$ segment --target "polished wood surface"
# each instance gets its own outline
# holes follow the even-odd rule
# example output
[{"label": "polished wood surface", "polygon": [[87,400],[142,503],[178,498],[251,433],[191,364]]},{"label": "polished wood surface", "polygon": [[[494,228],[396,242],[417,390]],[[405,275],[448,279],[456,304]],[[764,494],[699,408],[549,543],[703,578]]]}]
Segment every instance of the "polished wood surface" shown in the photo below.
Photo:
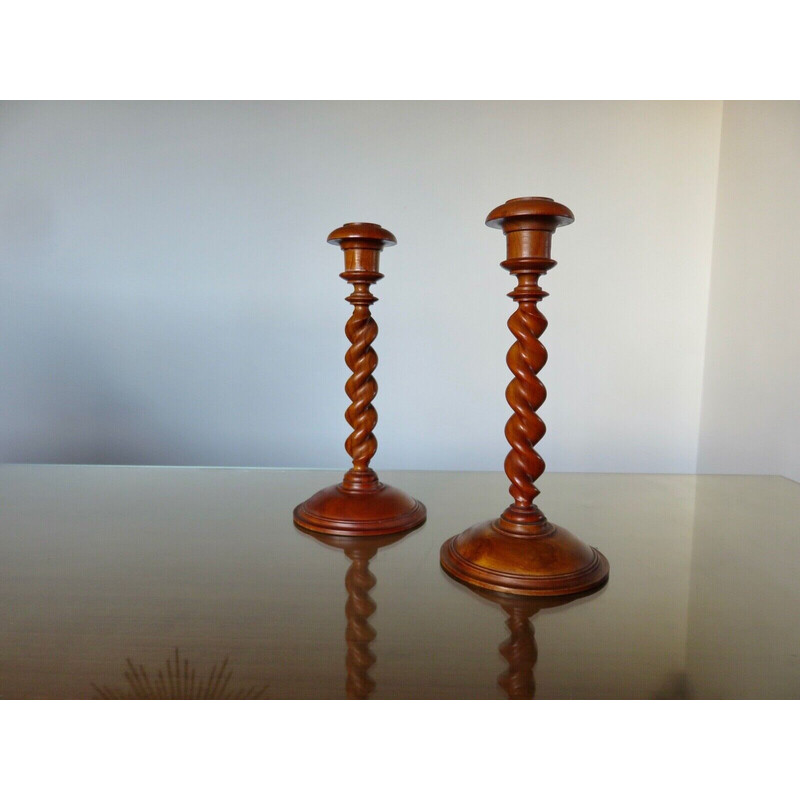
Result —
[{"label": "polished wood surface", "polygon": [[353,306],[353,311],[344,331],[350,343],[345,360],[352,373],[344,388],[351,402],[345,416],[353,431],[346,440],[345,448],[353,463],[340,484],[322,489],[296,508],[293,513],[295,524],[305,530],[338,535],[367,536],[384,535],[412,530],[425,522],[426,512],[424,505],[404,492],[382,483],[369,464],[377,449],[377,440],[373,432],[377,422],[377,413],[372,403],[377,393],[377,383],[373,375],[379,359],[372,345],[379,332],[369,307],[377,300],[369,288],[384,276],[379,271],[380,254],[384,247],[396,244],[394,235],[376,223],[348,223],[332,232],[327,239],[329,243],[339,245],[344,254],[345,268],[341,275],[353,288],[347,299]]},{"label": "polished wood surface", "polygon": [[[367,589],[361,562],[353,568],[360,580],[343,586],[351,561],[342,550],[299,533],[290,520],[291,509],[318,486],[341,477],[336,471],[0,465],[0,698],[85,699],[134,693],[126,672],[143,696],[183,696],[199,689],[215,698],[230,674],[225,693],[262,693],[262,699],[342,699],[368,688],[370,699],[501,699],[535,689],[536,699],[757,698],[799,698],[800,585],[796,574],[800,556],[800,485],[777,477],[655,475],[543,474],[538,482],[551,516],[586,534],[614,563],[614,578],[593,595],[542,609],[533,618],[537,656],[532,667],[532,631],[508,602],[551,599],[502,596],[515,617],[515,636],[502,625],[509,611],[446,575],[435,558],[445,531],[459,530],[505,496],[509,482],[503,473],[383,471],[382,478],[431,500],[428,524],[378,551],[366,567],[378,580]],[[366,645],[374,658],[363,683],[364,661],[351,661],[348,691],[348,615],[354,654]],[[348,537],[355,547],[381,541]],[[367,643],[363,623],[378,632]],[[357,602],[345,610],[351,591]]]},{"label": "polished wood surface", "polygon": [[561,595],[583,592],[601,585],[608,579],[609,564],[600,552],[588,546],[567,530],[550,522],[533,501],[540,492],[534,482],[544,473],[545,463],[534,448],[545,432],[545,425],[537,413],[546,396],[545,388],[537,376],[547,359],[547,352],[539,340],[548,323],[537,305],[548,294],[539,287],[539,278],[557,263],[551,258],[551,238],[556,229],[573,221],[573,214],[566,206],[544,197],[524,197],[510,200],[492,211],[485,222],[488,226],[502,229],[506,238],[507,258],[500,264],[517,278],[517,285],[509,295],[519,305],[507,323],[516,340],[508,352],[507,364],[514,377],[506,389],[506,398],[513,411],[504,431],[511,449],[505,461],[505,471],[511,483],[509,490],[513,501],[498,519],[477,524],[443,544],[440,554],[441,565],[453,577],[465,583],[496,591],[526,595]]}]

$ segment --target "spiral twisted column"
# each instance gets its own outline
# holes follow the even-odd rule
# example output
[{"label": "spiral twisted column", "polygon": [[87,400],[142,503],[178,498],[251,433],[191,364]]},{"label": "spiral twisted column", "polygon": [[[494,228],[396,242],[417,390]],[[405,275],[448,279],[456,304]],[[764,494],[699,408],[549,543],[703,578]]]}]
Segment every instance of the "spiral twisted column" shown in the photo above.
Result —
[{"label": "spiral twisted column", "polygon": [[540,493],[534,482],[544,473],[545,463],[535,449],[535,445],[544,435],[546,428],[537,411],[546,398],[546,390],[537,375],[547,361],[547,353],[539,338],[548,325],[537,304],[547,294],[538,287],[538,276],[556,263],[551,260],[539,259],[517,259],[503,262],[504,267],[517,271],[518,285],[509,296],[520,304],[508,321],[508,327],[517,339],[508,351],[507,364],[514,377],[507,387],[506,398],[514,413],[506,423],[505,434],[511,449],[505,460],[505,472],[511,483],[509,491],[514,500],[513,511],[529,514],[534,509],[533,500]]},{"label": "spiral twisted column", "polygon": [[344,358],[351,372],[344,388],[350,401],[345,417],[352,430],[345,443],[345,448],[352,461],[352,466],[345,474],[341,483],[321,490],[295,508],[293,516],[295,524],[304,530],[335,535],[368,536],[385,535],[413,530],[425,521],[426,510],[423,504],[401,491],[381,482],[369,463],[377,451],[377,440],[374,433],[378,417],[373,404],[378,387],[373,374],[379,361],[373,346],[379,329],[371,314],[370,307],[377,299],[371,292],[371,286],[383,277],[379,270],[380,254],[384,247],[396,244],[396,239],[391,232],[374,223],[348,223],[329,234],[328,242],[339,246],[344,254],[345,268],[341,275],[353,289],[346,299],[354,308],[344,329],[350,345]]},{"label": "spiral twisted column", "polygon": [[378,327],[371,315],[369,306],[377,300],[370,292],[368,282],[354,282],[354,292],[346,299],[355,306],[344,332],[351,344],[346,354],[345,361],[352,373],[344,387],[351,402],[344,415],[353,432],[346,439],[345,448],[353,462],[353,468],[344,479],[346,484],[358,489],[365,483],[375,483],[378,477],[369,468],[369,464],[377,449],[377,440],[373,432],[377,422],[378,414],[372,403],[377,394],[378,386],[373,374],[378,362],[378,357],[372,345],[378,334]]},{"label": "spiral twisted column", "polygon": [[369,550],[361,549],[349,549],[344,552],[351,561],[345,579],[348,598],[345,607],[347,623],[345,639],[347,643],[346,667],[347,671],[346,692],[348,699],[367,699],[374,689],[376,685],[369,675],[369,671],[376,659],[369,646],[376,636],[376,632],[368,621],[377,608],[369,593],[376,584],[376,579],[369,569],[370,560],[376,551],[374,548]]},{"label": "spiral twisted column", "polygon": [[548,295],[539,287],[539,278],[557,263],[551,258],[551,241],[556,228],[575,221],[572,213],[566,206],[544,197],[524,197],[510,200],[493,210],[487,217],[486,225],[504,230],[507,256],[501,265],[517,279],[517,285],[509,295],[518,305],[507,324],[516,339],[507,354],[507,363],[513,377],[506,390],[506,398],[513,412],[506,425],[505,432],[510,448],[504,464],[513,501],[497,519],[475,525],[444,543],[440,552],[440,564],[451,576],[468,584],[511,594],[552,596],[586,591],[606,581],[609,565],[601,553],[586,545],[566,530],[549,522],[533,501],[540,493],[534,482],[544,473],[545,463],[534,448],[546,431],[538,412],[546,397],[546,389],[537,376],[547,360],[547,352],[539,340],[548,325],[537,304]]}]

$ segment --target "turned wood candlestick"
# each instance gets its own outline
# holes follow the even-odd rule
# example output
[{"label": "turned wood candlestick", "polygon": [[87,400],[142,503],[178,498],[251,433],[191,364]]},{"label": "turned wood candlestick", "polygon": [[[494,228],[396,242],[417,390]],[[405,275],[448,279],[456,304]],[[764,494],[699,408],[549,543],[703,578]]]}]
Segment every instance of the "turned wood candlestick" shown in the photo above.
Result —
[{"label": "turned wood candlestick", "polygon": [[572,211],[549,198],[527,197],[510,200],[492,211],[485,220],[488,226],[502,229],[506,237],[507,259],[500,264],[517,278],[517,287],[508,295],[519,304],[507,323],[516,340],[508,352],[507,363],[514,377],[506,389],[506,398],[513,411],[504,431],[511,448],[505,462],[505,471],[511,483],[509,491],[514,501],[498,519],[480,523],[445,542],[440,551],[441,566],[453,577],[465,583],[496,591],[524,595],[566,595],[585,591],[606,582],[609,570],[608,562],[600,552],[584,543],[568,531],[548,521],[533,501],[539,493],[534,483],[544,471],[544,462],[534,448],[545,432],[544,424],[536,412],[545,400],[546,390],[537,375],[546,362],[547,352],[538,339],[548,325],[537,304],[548,294],[539,287],[538,279],[557,263],[550,258],[551,240],[556,228],[574,222]]},{"label": "turned wood candlestick", "polygon": [[371,536],[409,531],[421,525],[426,519],[426,510],[423,504],[401,491],[382,483],[369,465],[377,449],[377,441],[373,431],[377,422],[377,413],[372,403],[377,393],[377,384],[372,374],[379,362],[372,344],[377,335],[378,329],[369,308],[377,299],[370,291],[370,286],[383,277],[379,270],[379,258],[384,246],[396,245],[396,239],[391,232],[374,223],[348,223],[329,234],[328,243],[339,245],[344,253],[345,269],[340,275],[354,288],[347,300],[355,307],[344,331],[351,344],[344,359],[353,373],[344,387],[351,402],[345,416],[353,431],[346,440],[345,448],[352,460],[352,465],[340,484],[323,489],[295,508],[293,516],[295,524],[304,529],[321,533],[357,536]]},{"label": "turned wood candlestick", "polygon": [[406,534],[385,535],[359,539],[349,536],[335,536],[310,533],[313,537],[323,544],[343,551],[351,563],[344,578],[347,597],[345,608],[346,626],[345,637],[347,649],[346,660],[346,682],[345,687],[347,699],[368,699],[375,689],[375,683],[369,672],[377,659],[370,646],[376,637],[376,631],[368,621],[377,607],[370,593],[377,581],[370,569],[370,562],[378,551],[401,540]]}]

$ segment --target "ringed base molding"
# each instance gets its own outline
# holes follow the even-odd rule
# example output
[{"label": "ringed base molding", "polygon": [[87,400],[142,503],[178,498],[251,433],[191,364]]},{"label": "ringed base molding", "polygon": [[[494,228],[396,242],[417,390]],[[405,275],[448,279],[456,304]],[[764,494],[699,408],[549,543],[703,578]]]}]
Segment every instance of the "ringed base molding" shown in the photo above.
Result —
[{"label": "ringed base molding", "polygon": [[422,525],[426,519],[426,509],[423,504],[404,492],[383,483],[378,483],[377,487],[368,491],[347,491],[341,483],[321,490],[295,508],[293,514],[294,523],[301,529],[309,532],[342,536],[377,536],[408,532]]},{"label": "ringed base molding", "polygon": [[500,593],[534,596],[559,596],[577,594],[599,588],[609,579],[609,565],[607,559],[596,549],[585,544],[567,530],[549,523],[543,532],[530,535],[505,533],[500,527],[502,519],[479,523],[445,542],[440,551],[440,565],[451,577],[465,584]]}]

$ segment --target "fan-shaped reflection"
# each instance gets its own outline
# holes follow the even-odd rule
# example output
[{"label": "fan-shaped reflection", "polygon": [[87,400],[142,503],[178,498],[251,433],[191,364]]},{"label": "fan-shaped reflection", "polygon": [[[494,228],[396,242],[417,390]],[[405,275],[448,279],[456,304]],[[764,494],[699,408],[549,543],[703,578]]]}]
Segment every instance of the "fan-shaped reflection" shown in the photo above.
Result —
[{"label": "fan-shaped reflection", "polygon": [[368,621],[376,609],[376,605],[370,594],[378,581],[369,568],[372,559],[378,551],[403,539],[409,532],[387,535],[354,537],[350,536],[334,536],[301,531],[305,534],[330,547],[342,550],[350,562],[345,577],[347,596],[345,607],[346,626],[345,637],[347,647],[346,664],[346,698],[351,699],[368,699],[375,689],[375,683],[369,673],[376,660],[371,645],[377,633]]},{"label": "fan-shaped reflection", "polygon": [[174,658],[167,658],[164,668],[157,668],[149,673],[143,664],[135,665],[130,658],[126,659],[127,668],[123,673],[126,685],[120,688],[92,685],[97,699],[114,700],[232,700],[263,699],[267,686],[238,687],[231,683],[233,676],[226,656],[221,665],[214,664],[208,674],[197,672],[196,668],[190,665],[188,658],[181,659],[179,650],[176,646]]}]

